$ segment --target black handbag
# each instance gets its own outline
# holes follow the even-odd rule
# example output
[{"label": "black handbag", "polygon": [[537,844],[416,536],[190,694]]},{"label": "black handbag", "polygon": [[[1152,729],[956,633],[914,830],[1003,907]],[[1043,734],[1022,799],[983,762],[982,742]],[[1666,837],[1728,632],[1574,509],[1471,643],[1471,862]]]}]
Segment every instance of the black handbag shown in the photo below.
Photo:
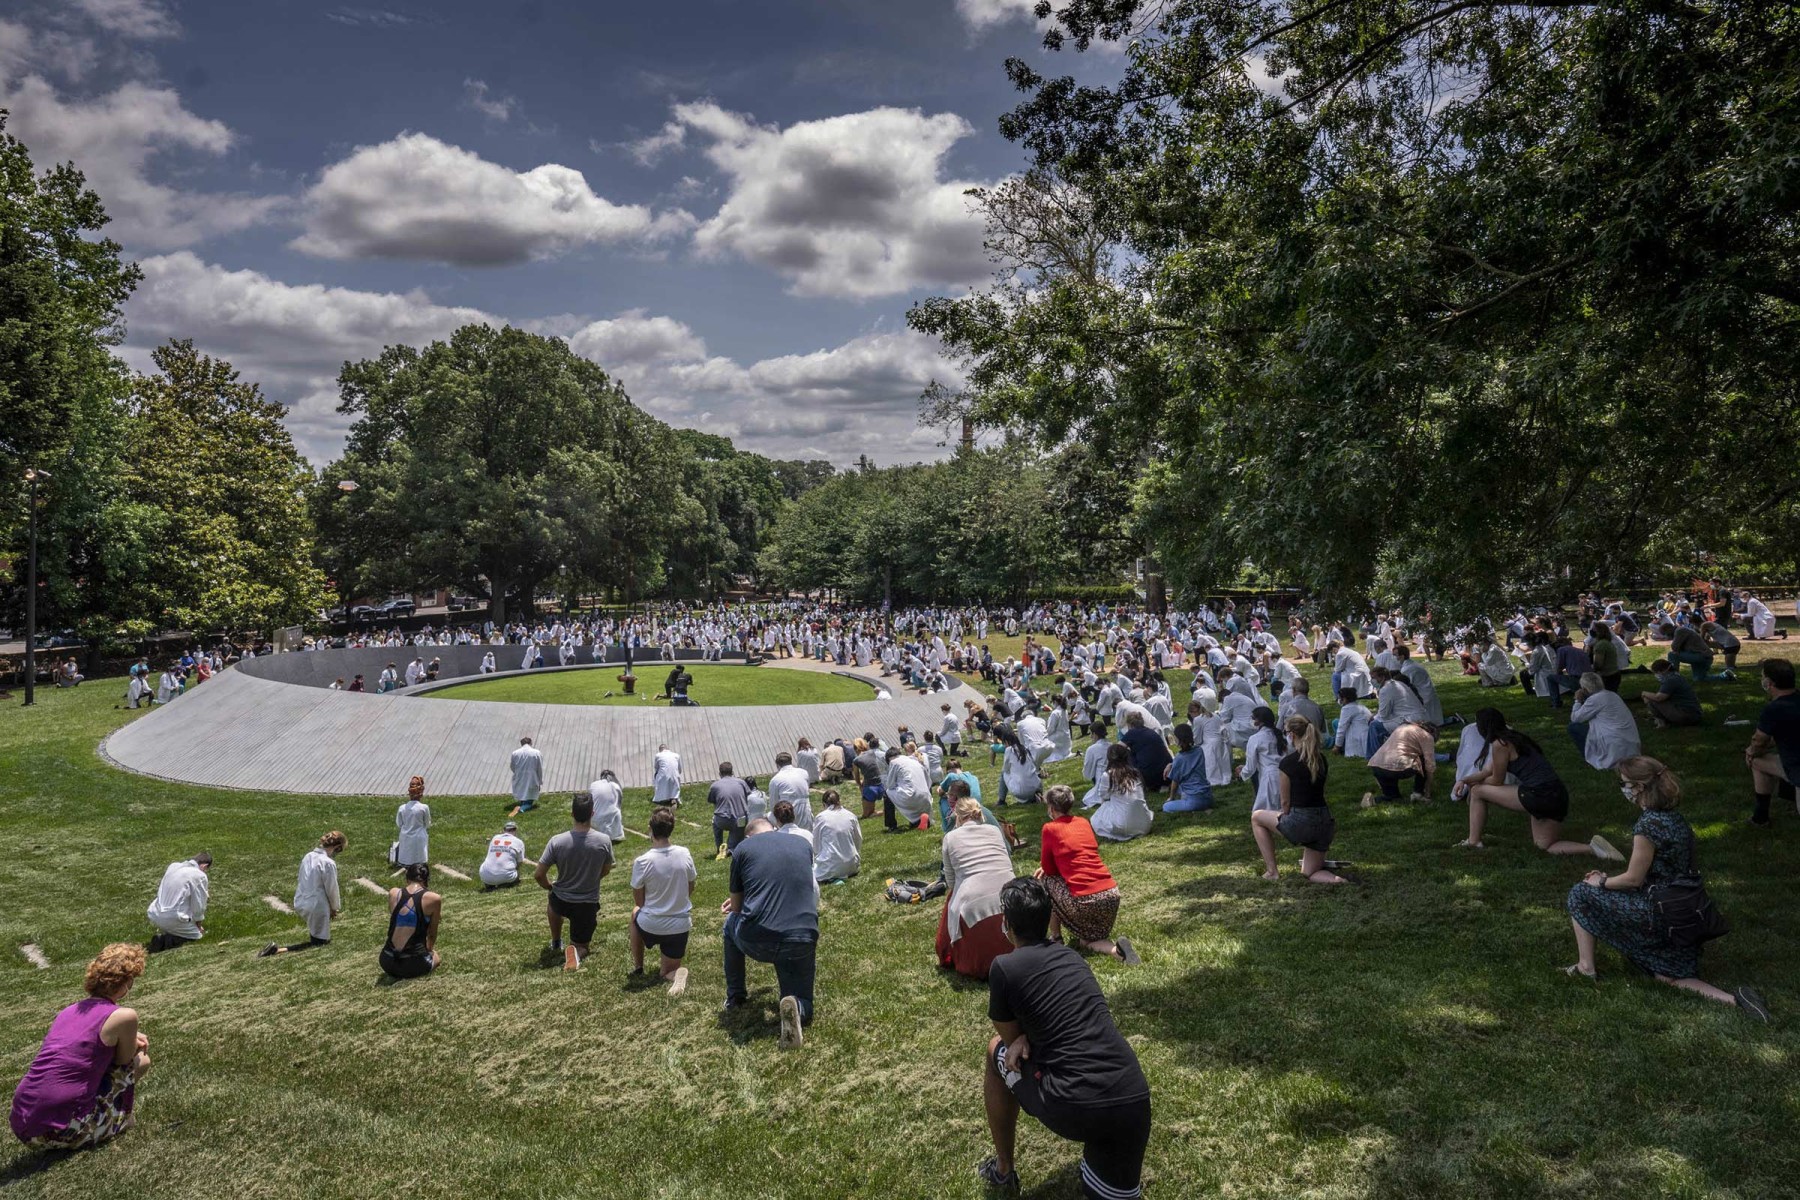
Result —
[{"label": "black handbag", "polygon": [[1684,879],[1650,886],[1645,890],[1651,902],[1657,928],[1672,945],[1684,949],[1697,947],[1705,942],[1722,936],[1729,931],[1729,925],[1698,879]]}]

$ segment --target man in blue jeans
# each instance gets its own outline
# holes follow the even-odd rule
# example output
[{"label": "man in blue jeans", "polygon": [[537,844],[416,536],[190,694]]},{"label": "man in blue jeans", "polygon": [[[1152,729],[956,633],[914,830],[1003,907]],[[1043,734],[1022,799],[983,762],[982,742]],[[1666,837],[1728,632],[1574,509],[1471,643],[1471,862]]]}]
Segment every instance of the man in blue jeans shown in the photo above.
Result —
[{"label": "man in blue jeans", "polygon": [[744,840],[730,858],[729,897],[724,906],[723,960],[727,997],[724,1008],[727,1014],[746,1005],[745,959],[773,964],[780,992],[781,1046],[785,1049],[802,1045],[802,1027],[812,1020],[818,932],[818,898],[814,882],[811,845],[803,837],[765,836],[775,829],[771,822],[760,816],[749,823]]}]

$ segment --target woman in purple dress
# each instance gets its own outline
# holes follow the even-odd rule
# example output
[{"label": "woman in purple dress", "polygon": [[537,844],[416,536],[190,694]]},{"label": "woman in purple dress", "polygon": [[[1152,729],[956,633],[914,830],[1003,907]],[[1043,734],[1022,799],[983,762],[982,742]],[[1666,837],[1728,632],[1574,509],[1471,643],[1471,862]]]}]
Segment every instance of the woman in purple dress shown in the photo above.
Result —
[{"label": "woman in purple dress", "polygon": [[41,1149],[83,1149],[101,1145],[132,1126],[135,1084],[149,1068],[148,1039],[140,1033],[137,1011],[120,1005],[146,966],[146,952],[140,944],[120,943],[106,946],[88,966],[85,979],[87,998],[63,1009],[54,1019],[37,1056],[13,1095],[10,1117],[12,1132],[28,1146]]}]

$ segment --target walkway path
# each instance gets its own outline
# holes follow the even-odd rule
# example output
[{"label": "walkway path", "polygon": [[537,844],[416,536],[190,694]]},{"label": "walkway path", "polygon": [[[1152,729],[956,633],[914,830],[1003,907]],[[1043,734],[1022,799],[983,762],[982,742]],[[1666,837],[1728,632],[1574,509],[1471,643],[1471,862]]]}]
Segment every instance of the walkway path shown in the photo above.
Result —
[{"label": "walkway path", "polygon": [[636,708],[457,700],[342,692],[254,677],[234,668],[118,730],[102,746],[102,753],[117,765],[144,774],[207,786],[338,795],[403,795],[410,775],[423,774],[433,795],[498,794],[510,791],[509,755],[527,735],[544,753],[546,794],[584,788],[609,766],[627,788],[651,784],[653,754],[664,741],[681,755],[687,781],[711,780],[720,761],[732,761],[740,773],[767,777],[778,749],[792,749],[802,735],[819,745],[833,736],[854,737],[871,730],[890,740],[901,723],[916,731],[938,728],[943,702],[957,708],[971,693],[964,687],[930,696],[901,691],[886,701],[759,707]]}]

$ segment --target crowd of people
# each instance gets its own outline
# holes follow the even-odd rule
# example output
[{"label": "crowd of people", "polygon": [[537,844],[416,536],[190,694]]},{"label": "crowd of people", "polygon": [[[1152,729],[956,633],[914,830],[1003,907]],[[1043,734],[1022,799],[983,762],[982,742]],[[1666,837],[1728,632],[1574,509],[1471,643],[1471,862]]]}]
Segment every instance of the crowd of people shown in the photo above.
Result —
[{"label": "crowd of people", "polygon": [[[1456,848],[1479,852],[1496,810],[1524,815],[1533,844],[1547,853],[1625,864],[1614,875],[1595,869],[1566,898],[1578,954],[1568,973],[1594,978],[1600,941],[1661,981],[1768,1019],[1754,988],[1722,989],[1700,978],[1700,947],[1722,920],[1705,893],[1675,771],[1645,752],[1632,699],[1659,730],[1699,720],[1695,686],[1713,683],[1712,653],[1735,672],[1734,615],[1757,637],[1758,611],[1716,599],[1678,599],[1633,630],[1621,605],[1595,602],[1584,620],[1549,611],[1439,633],[1391,613],[1316,625],[1290,615],[1284,647],[1265,609],[1224,606],[1162,616],[1072,605],[1041,605],[1020,613],[936,609],[832,616],[823,635],[803,606],[666,621],[577,627],[578,636],[704,639],[728,630],[763,651],[838,654],[921,679],[920,670],[968,672],[989,686],[933,729],[835,736],[773,753],[765,783],[721,762],[707,792],[715,860],[728,862],[721,970],[726,1014],[748,1005],[748,962],[770,964],[777,982],[781,1045],[800,1046],[815,1016],[820,894],[860,874],[865,820],[901,835],[942,828],[935,962],[990,987],[985,1105],[995,1153],[979,1169],[989,1184],[1015,1185],[1014,1133],[1020,1109],[1085,1146],[1081,1175],[1090,1195],[1136,1196],[1150,1125],[1149,1085],[1108,1013],[1083,953],[1139,962],[1136,946],[1116,930],[1124,895],[1101,846],[1155,835],[1154,813],[1208,814],[1241,782],[1262,879],[1279,879],[1282,841],[1299,850],[1299,878],[1326,886],[1348,881],[1325,786],[1336,761],[1362,759],[1369,781],[1362,805],[1429,800],[1443,787],[1467,808],[1468,830]],[[89,971],[88,998],[60,1013],[13,1105],[14,1132],[34,1145],[94,1145],[128,1125],[134,1084],[148,1066],[147,1045],[124,1001],[145,958],[203,938],[213,858],[203,852],[168,866],[146,915],[155,931],[148,947],[108,946]],[[486,845],[477,877],[484,890],[515,888],[528,876],[544,892],[549,954],[572,972],[591,956],[603,887],[626,837],[622,788],[610,770],[569,800],[569,823],[531,860],[517,820],[541,801],[544,753],[526,737],[512,754],[509,815]],[[684,992],[698,870],[691,852],[673,841],[685,781],[680,753],[664,744],[655,753],[646,849],[631,861],[630,978]],[[1572,790],[1540,746],[1494,705],[1447,715],[1420,658],[1454,659],[1483,686],[1520,689],[1558,711],[1571,695],[1568,732],[1586,767],[1612,776],[1637,813],[1628,854],[1601,837],[1565,838]],[[396,815],[380,968],[400,980],[437,971],[447,897],[433,889],[426,781],[414,776]],[[1755,793],[1751,824],[1766,828],[1777,796],[1792,804],[1800,774],[1800,700],[1790,662],[1769,658],[1757,674],[1767,700],[1743,756]],[[268,958],[327,947],[343,905],[336,866],[347,838],[332,830],[301,859],[291,909],[306,923],[306,940],[259,951]],[[1013,805],[1043,805],[1035,869],[1021,878]],[[993,629],[1026,636],[1022,653],[996,661],[979,643]],[[1045,781],[1048,768],[1079,756],[1085,791]],[[999,776],[989,803],[967,757],[985,749]],[[1299,668],[1309,660],[1329,674],[1330,715]],[[1648,669],[1630,667],[1632,644],[1668,644]],[[1648,676],[1640,696],[1625,698],[1620,682],[1636,669]],[[1185,697],[1173,695],[1174,671],[1192,672]],[[538,630],[504,631],[532,642]]]}]

